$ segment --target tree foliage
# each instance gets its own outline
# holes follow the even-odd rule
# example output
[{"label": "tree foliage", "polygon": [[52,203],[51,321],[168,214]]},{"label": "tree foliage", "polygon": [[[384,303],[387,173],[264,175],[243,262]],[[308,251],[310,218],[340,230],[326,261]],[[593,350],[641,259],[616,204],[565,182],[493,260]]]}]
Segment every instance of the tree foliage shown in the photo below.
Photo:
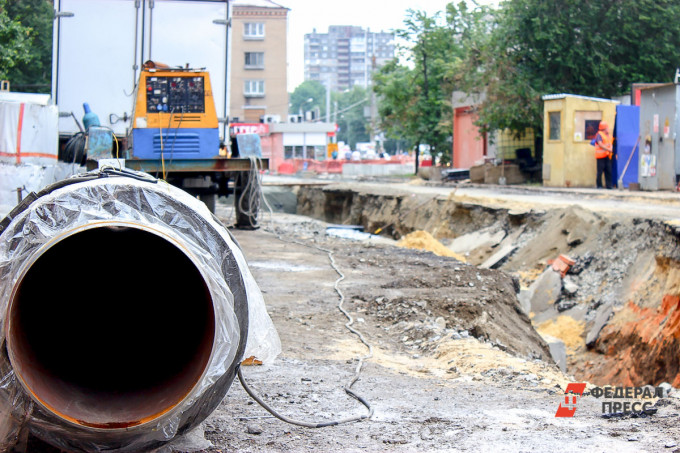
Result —
[{"label": "tree foliage", "polygon": [[0,0],[0,79],[8,79],[13,68],[23,62],[29,61],[30,57],[31,29],[23,25],[17,20],[10,17],[7,10],[7,0]]},{"label": "tree foliage", "polygon": [[364,114],[364,107],[368,105],[368,94],[366,89],[360,86],[354,86],[352,89],[341,93],[333,93],[334,97],[334,106],[337,101],[337,107],[338,141],[342,141],[349,145],[351,149],[356,149],[356,142],[366,142],[370,141],[368,120]]},{"label": "tree foliage", "polygon": [[[353,88],[344,92],[331,92],[330,121],[338,123],[338,140],[348,144],[354,150],[357,142],[369,141],[368,121],[364,114],[364,106],[368,105],[367,90],[360,86],[354,86]],[[305,112],[313,112],[318,115],[314,121],[326,121],[326,104],[327,98],[326,87],[318,81],[304,81],[290,95],[290,103],[289,110],[291,114],[305,114]]]},{"label": "tree foliage", "polygon": [[308,111],[320,112],[322,119],[325,115],[326,89],[319,81],[305,81],[298,85],[290,96],[290,105],[289,110],[290,114],[295,114],[299,113],[303,114]]},{"label": "tree foliage", "polygon": [[[49,92],[51,87],[52,32],[54,12],[52,3],[47,0],[9,0],[0,0],[0,3],[5,3],[7,16],[13,23],[18,24],[22,27],[22,38],[18,41],[23,56],[14,58],[14,62],[10,67],[0,66],[7,70],[6,76],[11,80],[13,87],[26,91],[39,92]],[[4,28],[0,26],[0,31]]]},{"label": "tree foliage", "polygon": [[481,130],[500,130],[508,128],[518,133],[530,127],[539,132],[543,129],[541,95],[556,93],[568,93],[606,98],[627,93],[634,82],[670,82],[680,59],[680,2],[669,0],[592,0],[587,2],[572,0],[507,0],[488,20],[490,33],[477,35],[465,53],[465,59],[455,68],[453,77],[466,92],[485,93],[486,99],[478,110]]},{"label": "tree foliage", "polygon": [[404,29],[397,32],[398,36],[406,42],[404,64],[396,59],[382,67],[374,77],[374,90],[379,98],[379,112],[382,130],[387,131],[388,137],[405,139],[415,145],[417,166],[419,144],[426,144],[445,161],[449,159],[452,142],[452,118],[451,95],[456,86],[452,73],[465,54],[466,42],[473,36],[471,32],[477,29],[486,9],[482,7],[469,9],[464,1],[456,5],[448,4],[444,18],[439,14],[429,16],[421,11],[409,10]]}]

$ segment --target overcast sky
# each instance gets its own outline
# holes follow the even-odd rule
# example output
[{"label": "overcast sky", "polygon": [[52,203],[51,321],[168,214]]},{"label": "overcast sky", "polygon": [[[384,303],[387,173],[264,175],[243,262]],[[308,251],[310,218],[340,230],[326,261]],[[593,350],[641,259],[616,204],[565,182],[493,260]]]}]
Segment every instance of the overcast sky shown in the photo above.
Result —
[{"label": "overcast sky", "polygon": [[371,29],[371,31],[388,31],[394,29],[402,28],[408,8],[427,11],[430,15],[440,11],[444,11],[445,7],[451,0],[292,0],[273,0],[277,3],[290,9],[288,21],[288,89],[291,93],[298,85],[304,81],[304,35],[312,32],[315,27],[318,33],[327,33],[329,25],[353,25]]}]

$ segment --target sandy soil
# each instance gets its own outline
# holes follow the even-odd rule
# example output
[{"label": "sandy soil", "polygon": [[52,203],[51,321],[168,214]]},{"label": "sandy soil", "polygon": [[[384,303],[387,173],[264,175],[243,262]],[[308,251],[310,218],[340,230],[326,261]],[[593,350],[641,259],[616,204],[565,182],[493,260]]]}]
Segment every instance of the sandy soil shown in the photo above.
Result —
[{"label": "sandy soil", "polygon": [[[602,418],[601,401],[591,397],[581,398],[574,418],[555,418],[555,413],[564,396],[564,387],[572,378],[561,373],[545,355],[545,346],[530,326],[528,318],[514,310],[517,282],[500,271],[480,270],[452,259],[376,243],[325,237],[325,224],[302,217],[278,214],[258,231],[233,231],[245,252],[282,341],[283,353],[273,364],[244,368],[244,376],[259,394],[286,416],[307,421],[325,421],[366,413],[366,409],[342,390],[354,374],[357,359],[368,351],[344,325],[347,320],[337,308],[339,300],[333,286],[339,275],[331,268],[327,253],[315,247],[331,250],[345,279],[339,284],[346,298],[344,305],[355,319],[354,325],[375,349],[353,389],[366,398],[376,411],[371,420],[319,429],[297,427],[272,418],[235,383],[218,410],[204,423],[205,437],[214,444],[204,452],[269,451],[585,451],[680,451],[680,399],[672,397],[657,401],[658,413],[645,418]],[[218,214],[228,217],[223,205]]]}]

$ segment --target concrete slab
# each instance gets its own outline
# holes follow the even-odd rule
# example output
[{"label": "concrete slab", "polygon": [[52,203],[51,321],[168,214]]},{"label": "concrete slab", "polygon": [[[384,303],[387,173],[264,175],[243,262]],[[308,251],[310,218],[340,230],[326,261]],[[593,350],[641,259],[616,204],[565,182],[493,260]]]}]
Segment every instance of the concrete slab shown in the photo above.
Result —
[{"label": "concrete slab", "polygon": [[588,306],[585,304],[578,304],[570,309],[563,312],[561,314],[569,316],[577,321],[585,321],[588,310]]},{"label": "concrete slab", "polygon": [[523,312],[528,316],[531,311],[531,296],[533,293],[531,290],[522,289],[518,295],[518,300],[521,308]]},{"label": "concrete slab", "polygon": [[547,268],[529,288],[532,293],[530,298],[531,302],[531,311],[537,314],[541,313],[554,306],[559,300],[562,288],[562,279],[559,273],[555,272],[552,268]]},{"label": "concrete slab", "polygon": [[598,308],[596,314],[593,324],[586,337],[586,346],[590,348],[594,346],[597,339],[602,329],[607,323],[611,316],[613,312],[612,303],[606,303]]},{"label": "concrete slab", "polygon": [[565,343],[561,340],[557,338],[553,337],[549,335],[541,335],[548,345],[550,350],[551,356],[562,372],[566,372],[567,360],[567,355]]},{"label": "concrete slab", "polygon": [[495,247],[502,242],[506,235],[505,230],[492,231],[487,229],[466,234],[453,239],[448,246],[448,248],[457,253],[466,253],[482,247]]},{"label": "concrete slab", "polygon": [[496,252],[492,255],[483,263],[478,267],[486,269],[494,269],[501,265],[504,260],[508,257],[518,248],[516,245],[508,244]]}]

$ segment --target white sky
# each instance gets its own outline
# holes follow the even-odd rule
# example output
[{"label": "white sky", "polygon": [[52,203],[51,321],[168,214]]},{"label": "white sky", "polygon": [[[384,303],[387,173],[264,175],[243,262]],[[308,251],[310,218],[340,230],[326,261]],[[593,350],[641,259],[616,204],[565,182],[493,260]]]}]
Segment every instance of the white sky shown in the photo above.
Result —
[{"label": "white sky", "polygon": [[373,31],[386,31],[402,28],[407,9],[423,10],[431,14],[445,10],[445,5],[452,0],[287,0],[272,0],[276,3],[289,8],[288,29],[288,91],[292,92],[298,85],[304,81],[304,35],[312,32],[315,27],[318,33],[327,33],[329,25],[351,25],[369,28]]}]

